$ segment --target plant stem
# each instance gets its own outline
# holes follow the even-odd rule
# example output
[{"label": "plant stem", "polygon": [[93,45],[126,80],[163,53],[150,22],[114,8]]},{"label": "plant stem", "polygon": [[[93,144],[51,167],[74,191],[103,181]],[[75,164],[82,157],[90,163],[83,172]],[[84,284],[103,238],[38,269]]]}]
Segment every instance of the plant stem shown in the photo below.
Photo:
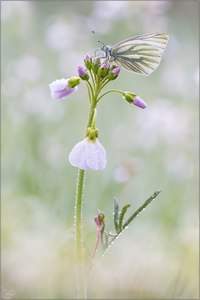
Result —
[{"label": "plant stem", "polygon": [[[76,281],[77,295],[77,299],[87,299],[87,289],[86,285],[85,266],[84,262],[83,243],[82,226],[83,212],[82,214],[83,206],[83,195],[84,187],[85,171],[80,169],[78,172],[78,174],[76,192],[75,218],[75,245],[76,267]],[[94,97],[93,96],[91,104],[86,131],[87,134],[87,127],[91,127],[93,119],[94,113],[94,112],[96,105]]]},{"label": "plant stem", "polygon": [[119,93],[123,95],[124,93],[124,92],[120,90],[113,89],[111,90],[110,90],[101,95],[98,99],[97,102],[99,102],[99,100],[107,94],[110,93],[114,92]]},{"label": "plant stem", "polygon": [[75,245],[76,265],[77,287],[76,285],[77,291],[77,299],[86,299],[87,295],[86,294],[86,286],[85,282],[84,265],[83,248],[82,227],[82,211],[83,197],[84,183],[85,171],[83,170],[79,170],[78,174],[77,185],[76,195],[75,216]]},{"label": "plant stem", "polygon": [[97,235],[95,247],[92,257],[93,260],[95,256],[95,254],[96,254],[100,239],[101,235],[101,230],[98,229],[97,231]]}]

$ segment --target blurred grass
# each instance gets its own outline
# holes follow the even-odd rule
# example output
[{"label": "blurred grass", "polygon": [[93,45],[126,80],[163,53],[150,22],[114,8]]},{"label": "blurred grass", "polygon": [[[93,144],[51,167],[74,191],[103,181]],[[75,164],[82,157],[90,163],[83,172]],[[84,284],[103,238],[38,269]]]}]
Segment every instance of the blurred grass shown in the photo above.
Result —
[{"label": "blurred grass", "polygon": [[55,102],[51,99],[48,84],[57,78],[75,76],[77,64],[81,64],[86,53],[92,54],[98,46],[90,30],[95,30],[99,39],[111,44],[130,36],[150,32],[168,32],[170,40],[161,64],[156,72],[146,78],[122,71],[119,78],[109,86],[138,93],[150,106],[144,111],[129,106],[117,95],[109,95],[99,104],[98,115],[99,140],[106,147],[108,163],[106,170],[98,173],[89,171],[86,177],[86,187],[84,195],[84,219],[85,238],[90,249],[94,247],[96,229],[93,220],[98,207],[106,213],[107,230],[114,229],[112,222],[113,197],[118,196],[121,206],[129,202],[134,210],[157,189],[163,190],[157,200],[136,219],[134,223],[107,253],[89,281],[89,295],[93,298],[145,298],[198,299],[198,104],[198,1],[192,1],[132,1],[1,1],[2,16],[2,189],[2,298],[58,299],[74,298],[73,264],[73,223],[75,184],[77,171],[68,164],[68,154],[75,143],[82,139],[88,114],[88,104],[86,90],[82,83],[79,92],[67,100]]}]

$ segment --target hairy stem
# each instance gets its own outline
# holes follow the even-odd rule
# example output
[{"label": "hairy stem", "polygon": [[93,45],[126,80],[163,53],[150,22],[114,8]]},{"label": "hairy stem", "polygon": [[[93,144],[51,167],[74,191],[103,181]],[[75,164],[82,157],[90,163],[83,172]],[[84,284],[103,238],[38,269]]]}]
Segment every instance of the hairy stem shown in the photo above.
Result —
[{"label": "hairy stem", "polygon": [[[82,221],[83,217],[83,212],[82,214],[83,206],[83,195],[84,187],[85,171],[80,169],[78,172],[78,174],[76,192],[75,218],[75,245],[76,267],[76,281],[77,295],[77,299],[87,299],[87,289],[86,285],[85,266],[84,260],[83,245]],[[90,110],[87,125],[86,132],[87,135],[87,128],[92,126],[93,118],[96,105],[96,102],[94,96],[91,100]]]},{"label": "hairy stem", "polygon": [[78,174],[77,185],[76,195],[75,216],[75,246],[76,264],[76,268],[77,284],[76,289],[77,287],[77,299],[86,299],[87,295],[86,294],[86,286],[85,282],[84,265],[83,247],[82,228],[82,213],[83,197],[84,183],[85,171],[83,170],[79,170]]}]

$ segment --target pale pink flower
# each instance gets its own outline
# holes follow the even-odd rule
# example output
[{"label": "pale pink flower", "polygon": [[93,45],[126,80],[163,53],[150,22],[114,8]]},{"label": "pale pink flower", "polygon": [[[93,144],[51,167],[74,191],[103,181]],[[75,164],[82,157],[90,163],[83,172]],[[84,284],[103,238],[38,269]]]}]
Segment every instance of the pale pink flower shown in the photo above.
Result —
[{"label": "pale pink flower", "polygon": [[92,170],[101,170],[105,168],[106,166],[106,152],[104,148],[98,140],[97,137],[95,141],[89,141],[87,138],[79,142],[74,146],[69,155],[69,161],[72,166],[77,167],[80,169],[85,170],[91,169]]},{"label": "pale pink flower", "polygon": [[49,85],[51,92],[51,97],[55,99],[62,99],[67,97],[73,93],[75,93],[78,89],[78,87],[76,86],[72,88],[68,84],[69,79],[67,79],[61,78],[63,79],[58,79],[50,84]]}]

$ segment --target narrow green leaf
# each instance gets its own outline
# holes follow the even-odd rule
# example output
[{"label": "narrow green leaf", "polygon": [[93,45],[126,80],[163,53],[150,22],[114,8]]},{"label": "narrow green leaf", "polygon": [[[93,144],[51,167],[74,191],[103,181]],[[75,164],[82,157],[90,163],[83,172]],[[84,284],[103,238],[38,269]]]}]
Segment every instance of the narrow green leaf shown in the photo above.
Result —
[{"label": "narrow green leaf", "polygon": [[106,251],[108,251],[108,250],[113,243],[119,235],[121,235],[124,231],[124,230],[135,217],[149,204],[156,198],[161,191],[159,190],[157,191],[145,201],[145,203],[140,207],[136,211],[124,224],[122,227],[122,231],[119,233],[114,237],[113,237],[111,241],[107,244],[107,241],[105,241],[105,247],[104,252],[103,250],[100,256],[101,257],[103,256]]},{"label": "narrow green leaf", "polygon": [[157,191],[145,201],[145,203],[136,210],[131,216],[124,224],[122,228],[123,229],[125,229],[136,216],[151,203],[158,195],[161,191],[159,190]]},{"label": "narrow green leaf", "polygon": [[115,196],[114,198],[114,215],[113,213],[114,217],[114,222],[116,233],[118,233],[119,217],[119,201]]},{"label": "narrow green leaf", "polygon": [[120,215],[119,219],[118,232],[119,233],[122,231],[123,227],[122,226],[124,217],[127,210],[131,205],[129,204],[127,205],[126,205],[123,207],[121,212]]}]

